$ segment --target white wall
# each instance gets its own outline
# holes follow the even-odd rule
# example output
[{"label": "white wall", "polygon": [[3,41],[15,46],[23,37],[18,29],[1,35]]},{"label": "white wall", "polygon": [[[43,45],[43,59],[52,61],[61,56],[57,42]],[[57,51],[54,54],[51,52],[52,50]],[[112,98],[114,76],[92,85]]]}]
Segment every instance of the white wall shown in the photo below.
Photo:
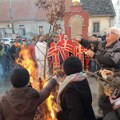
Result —
[{"label": "white wall", "polygon": [[87,34],[92,35],[93,33],[93,23],[95,22],[99,22],[100,24],[100,32],[95,34],[103,34],[105,30],[109,29],[112,25],[113,27],[113,18],[109,17],[101,17],[95,16],[97,17],[89,17],[89,25],[88,29],[89,33]]},{"label": "white wall", "polygon": [[[19,32],[19,27],[20,29],[19,25],[24,25],[24,28],[25,26],[27,36],[33,36],[30,34],[39,34],[39,26],[43,26],[44,34],[45,34],[49,33],[50,25],[47,21],[18,21],[14,22],[15,33],[18,34]],[[10,23],[0,23],[0,28],[5,28],[8,35],[11,36],[12,34],[12,29],[8,28],[8,26],[6,26]],[[60,23],[63,30],[64,32],[64,22],[62,21],[58,21],[58,23]]]}]

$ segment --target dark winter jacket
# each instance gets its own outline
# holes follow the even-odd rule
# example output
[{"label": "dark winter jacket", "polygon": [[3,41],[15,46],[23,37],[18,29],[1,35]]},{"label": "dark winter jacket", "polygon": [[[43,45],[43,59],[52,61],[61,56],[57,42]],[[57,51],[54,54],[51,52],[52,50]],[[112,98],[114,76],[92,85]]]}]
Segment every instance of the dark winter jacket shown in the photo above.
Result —
[{"label": "dark winter jacket", "polygon": [[45,101],[50,94],[51,90],[53,89],[56,84],[57,84],[55,79],[52,79],[46,87],[38,93],[36,90],[30,87],[18,88],[20,89],[14,88],[12,89],[2,97],[0,99],[0,120],[33,120],[34,117],[38,106]]},{"label": "dark winter jacket", "polygon": [[110,112],[108,114],[107,113],[103,119],[104,120],[120,120],[120,108],[119,108],[115,110]]},{"label": "dark winter jacket", "polygon": [[99,105],[102,110],[103,110],[104,116],[103,120],[120,120],[120,108],[118,108],[114,110],[113,111],[113,107],[110,101],[109,97],[104,94],[102,95],[101,96],[99,100]]},{"label": "dark winter jacket", "polygon": [[[97,45],[96,43],[96,48],[94,49],[97,49],[96,54],[95,52],[94,59],[95,59],[97,60],[101,67],[106,68],[114,68],[119,66],[120,64],[120,41],[116,40],[118,41],[116,41],[109,46],[106,47],[106,41],[98,43]],[[80,43],[80,44],[86,48],[88,48],[90,46],[91,42],[91,41],[86,40],[82,39]],[[93,45],[93,42],[92,43]]]},{"label": "dark winter jacket", "polygon": [[85,79],[86,80],[80,81],[72,82],[67,85],[63,91],[60,96],[60,106],[61,104],[62,111],[60,111],[57,115],[57,119],[60,120],[95,120],[95,117],[92,106],[91,103],[92,105],[92,98],[91,93],[87,80]]}]

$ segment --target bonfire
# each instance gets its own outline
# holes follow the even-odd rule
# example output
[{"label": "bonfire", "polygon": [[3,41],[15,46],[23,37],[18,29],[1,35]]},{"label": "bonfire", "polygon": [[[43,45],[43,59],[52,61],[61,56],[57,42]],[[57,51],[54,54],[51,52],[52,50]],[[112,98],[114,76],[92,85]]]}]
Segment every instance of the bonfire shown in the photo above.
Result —
[{"label": "bonfire", "polygon": [[[38,77],[37,67],[36,66],[36,62],[34,61],[32,56],[31,56],[29,48],[24,48],[20,51],[19,56],[16,60],[16,63],[25,68],[29,71],[30,77],[30,83],[32,87],[39,91],[44,87],[47,82],[47,79],[45,80],[40,81]],[[55,115],[57,111],[57,107],[55,99],[57,98],[53,97],[57,95],[55,95],[56,93],[57,92],[53,92],[47,100],[39,107],[35,117],[34,120],[56,120],[56,119]]]}]

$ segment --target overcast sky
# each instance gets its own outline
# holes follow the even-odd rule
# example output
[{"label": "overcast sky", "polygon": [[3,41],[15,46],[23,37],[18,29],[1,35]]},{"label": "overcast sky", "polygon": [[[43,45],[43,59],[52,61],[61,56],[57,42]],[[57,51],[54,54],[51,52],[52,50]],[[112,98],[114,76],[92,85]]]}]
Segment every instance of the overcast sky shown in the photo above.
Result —
[{"label": "overcast sky", "polygon": [[116,3],[117,0],[112,0],[113,4]]}]

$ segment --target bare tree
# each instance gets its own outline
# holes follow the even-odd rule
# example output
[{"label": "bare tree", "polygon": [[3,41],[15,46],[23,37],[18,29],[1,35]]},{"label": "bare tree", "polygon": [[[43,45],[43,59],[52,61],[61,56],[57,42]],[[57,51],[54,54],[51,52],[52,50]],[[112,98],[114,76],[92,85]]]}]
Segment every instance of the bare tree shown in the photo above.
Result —
[{"label": "bare tree", "polygon": [[[52,33],[57,33],[58,29],[60,28],[60,24],[57,24],[57,21],[62,19],[64,15],[65,11],[65,0],[35,0],[35,4],[37,7],[46,11],[47,19],[48,23],[50,24],[49,33],[50,35],[51,31],[52,25],[53,27]],[[45,56],[44,65],[44,79],[46,75],[46,63],[48,48],[47,48]]]}]

